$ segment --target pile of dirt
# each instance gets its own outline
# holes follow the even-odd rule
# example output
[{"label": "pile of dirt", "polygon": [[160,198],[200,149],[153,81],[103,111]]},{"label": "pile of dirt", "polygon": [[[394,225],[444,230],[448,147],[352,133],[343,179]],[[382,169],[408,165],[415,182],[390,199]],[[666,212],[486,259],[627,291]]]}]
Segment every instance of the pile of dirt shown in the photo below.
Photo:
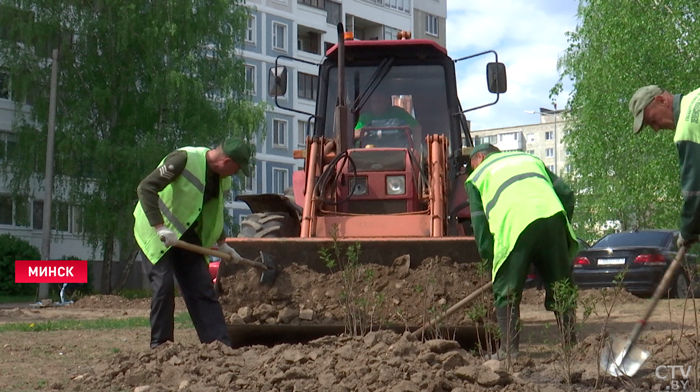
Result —
[{"label": "pile of dirt", "polygon": [[[74,304],[68,305],[74,307],[88,309],[150,309],[151,305],[151,298],[129,299],[116,295],[91,295],[79,299]],[[186,310],[186,306],[182,297],[175,297],[175,305],[176,309],[181,309]]]},{"label": "pile of dirt", "polygon": [[[606,303],[610,306],[615,300],[615,306],[622,304],[644,303],[645,299],[637,296],[622,288],[616,293],[614,288],[603,288],[601,289],[585,289],[579,290],[579,307],[582,308],[586,303],[592,305],[595,303],[600,304]],[[531,288],[523,291],[521,304],[540,305],[544,306],[546,292],[544,289],[540,290],[535,288]]]},{"label": "pile of dirt", "polygon": [[74,377],[69,389],[76,391],[108,390],[118,388],[142,392],[171,391],[211,392],[229,390],[270,391],[353,391],[358,390],[396,392],[414,391],[453,392],[473,391],[508,386],[508,391],[533,391],[535,386],[497,368],[482,365],[483,361],[464,350],[454,341],[444,340],[418,341],[409,334],[399,335],[389,331],[377,331],[361,337],[341,336],[329,336],[301,345],[279,345],[272,348],[257,346],[239,349],[232,349],[217,342],[206,345],[186,346],[178,343],[163,345],[154,350],[119,353],[96,364],[91,372]]},{"label": "pile of dirt", "polygon": [[[342,323],[346,315],[351,314],[376,324],[417,325],[429,320],[464,298],[487,282],[489,277],[478,274],[476,264],[467,265],[454,263],[448,258],[427,258],[414,270],[407,255],[396,259],[392,266],[365,264],[333,273],[319,273],[302,265],[294,264],[279,271],[275,282],[272,286],[259,283],[260,271],[255,269],[242,270],[234,275],[221,279],[222,290],[220,300],[230,323],[300,324],[323,324]],[[464,309],[447,318],[444,323],[475,323]],[[490,292],[486,292],[483,297],[485,304],[490,304]]]},{"label": "pile of dirt", "polygon": [[[399,334],[383,330],[356,337],[345,335],[324,337],[305,344],[282,344],[271,348],[260,346],[232,349],[217,342],[209,344],[191,344],[169,343],[152,350],[125,350],[98,361],[89,370],[74,374],[64,390],[75,391],[120,390],[139,392],[211,392],[235,390],[256,391],[335,391],[406,392],[420,391],[439,392],[472,392],[495,391],[518,392],[533,391],[562,392],[567,389],[563,359],[559,353],[532,356],[522,353],[507,371],[503,361],[486,360],[465,350],[452,340],[417,341],[410,333]],[[664,353],[669,345],[663,336],[653,336],[641,341],[651,346],[653,355],[645,365],[646,370],[635,376],[633,388],[623,380],[610,377],[601,378],[595,358],[599,337],[592,335],[587,337],[573,354],[571,380],[575,391],[664,390],[668,383],[654,376],[653,367],[671,359]],[[676,357],[674,364],[689,363]]]}]

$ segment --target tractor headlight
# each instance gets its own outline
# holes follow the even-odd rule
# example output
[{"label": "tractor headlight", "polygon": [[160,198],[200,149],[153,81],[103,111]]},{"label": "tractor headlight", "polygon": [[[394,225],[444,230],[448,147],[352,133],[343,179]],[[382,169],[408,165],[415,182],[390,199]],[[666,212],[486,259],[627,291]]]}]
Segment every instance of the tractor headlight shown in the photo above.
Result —
[{"label": "tractor headlight", "polygon": [[402,176],[386,176],[386,191],[387,195],[402,195],[406,193],[405,180],[405,176],[401,175]]},{"label": "tractor headlight", "polygon": [[353,195],[360,196],[368,194],[367,177],[352,177],[350,183],[350,188]]}]

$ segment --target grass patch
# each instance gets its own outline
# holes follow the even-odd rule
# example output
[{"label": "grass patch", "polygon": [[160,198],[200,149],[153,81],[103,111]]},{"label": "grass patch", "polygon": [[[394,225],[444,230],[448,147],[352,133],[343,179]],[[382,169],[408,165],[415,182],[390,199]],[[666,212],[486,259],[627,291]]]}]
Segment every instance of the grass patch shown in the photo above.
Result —
[{"label": "grass patch", "polygon": [[34,303],[35,301],[35,296],[33,295],[14,296],[0,295],[0,304],[7,303]]},{"label": "grass patch", "polygon": [[[144,327],[150,327],[149,317],[132,317],[131,318],[88,320],[61,320],[41,322],[26,323],[14,323],[0,324],[0,333],[5,332],[34,332],[64,330],[91,330],[114,329],[126,329]],[[175,315],[176,328],[193,328],[193,324],[188,312],[180,312]]]}]

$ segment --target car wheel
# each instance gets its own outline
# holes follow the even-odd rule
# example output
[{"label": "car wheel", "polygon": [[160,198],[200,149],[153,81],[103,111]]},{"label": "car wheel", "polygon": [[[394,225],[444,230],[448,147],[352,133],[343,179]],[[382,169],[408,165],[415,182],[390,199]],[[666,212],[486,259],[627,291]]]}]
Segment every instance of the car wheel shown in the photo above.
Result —
[{"label": "car wheel", "polygon": [[677,275],[675,282],[674,288],[673,290],[675,298],[684,299],[688,297],[689,291],[689,282],[687,276],[682,272]]}]

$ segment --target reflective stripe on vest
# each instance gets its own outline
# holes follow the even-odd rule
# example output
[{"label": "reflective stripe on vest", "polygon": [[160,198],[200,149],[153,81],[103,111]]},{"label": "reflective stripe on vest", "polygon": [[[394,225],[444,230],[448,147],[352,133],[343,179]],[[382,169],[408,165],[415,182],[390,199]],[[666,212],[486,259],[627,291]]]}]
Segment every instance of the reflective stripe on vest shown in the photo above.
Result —
[{"label": "reflective stripe on vest", "polygon": [[683,96],[680,105],[680,111],[674,139],[674,143],[677,143],[681,141],[689,141],[700,144],[700,89],[697,89],[692,92]]},{"label": "reflective stripe on vest", "polygon": [[[555,192],[543,162],[530,154],[519,152],[504,152],[489,155],[466,180],[475,186],[481,196],[485,214],[489,224],[489,228],[494,240],[492,275],[492,280],[503,263],[511,253],[521,233],[535,220],[550,217],[565,210]],[[576,237],[570,224],[567,221],[570,237],[570,244],[576,242]],[[571,258],[575,255],[577,248],[573,248]],[[479,213],[472,213],[473,217]]]},{"label": "reflective stripe on vest", "polygon": [[[200,223],[197,227],[197,231],[204,247],[210,247],[215,244],[223,229],[223,217],[224,205],[223,194],[231,188],[232,181],[231,176],[221,179],[218,196],[203,205],[206,177],[206,152],[210,149],[201,147],[186,147],[178,150],[187,152],[186,166],[181,175],[159,193],[159,209],[163,217],[165,226],[172,230],[180,237],[199,219]],[[134,229],[135,238],[139,246],[149,260],[155,264],[168,249],[159,239],[154,228],[150,225],[139,201],[134,211],[135,222]],[[164,159],[157,166],[162,166]],[[210,257],[205,257],[208,263]]]}]

